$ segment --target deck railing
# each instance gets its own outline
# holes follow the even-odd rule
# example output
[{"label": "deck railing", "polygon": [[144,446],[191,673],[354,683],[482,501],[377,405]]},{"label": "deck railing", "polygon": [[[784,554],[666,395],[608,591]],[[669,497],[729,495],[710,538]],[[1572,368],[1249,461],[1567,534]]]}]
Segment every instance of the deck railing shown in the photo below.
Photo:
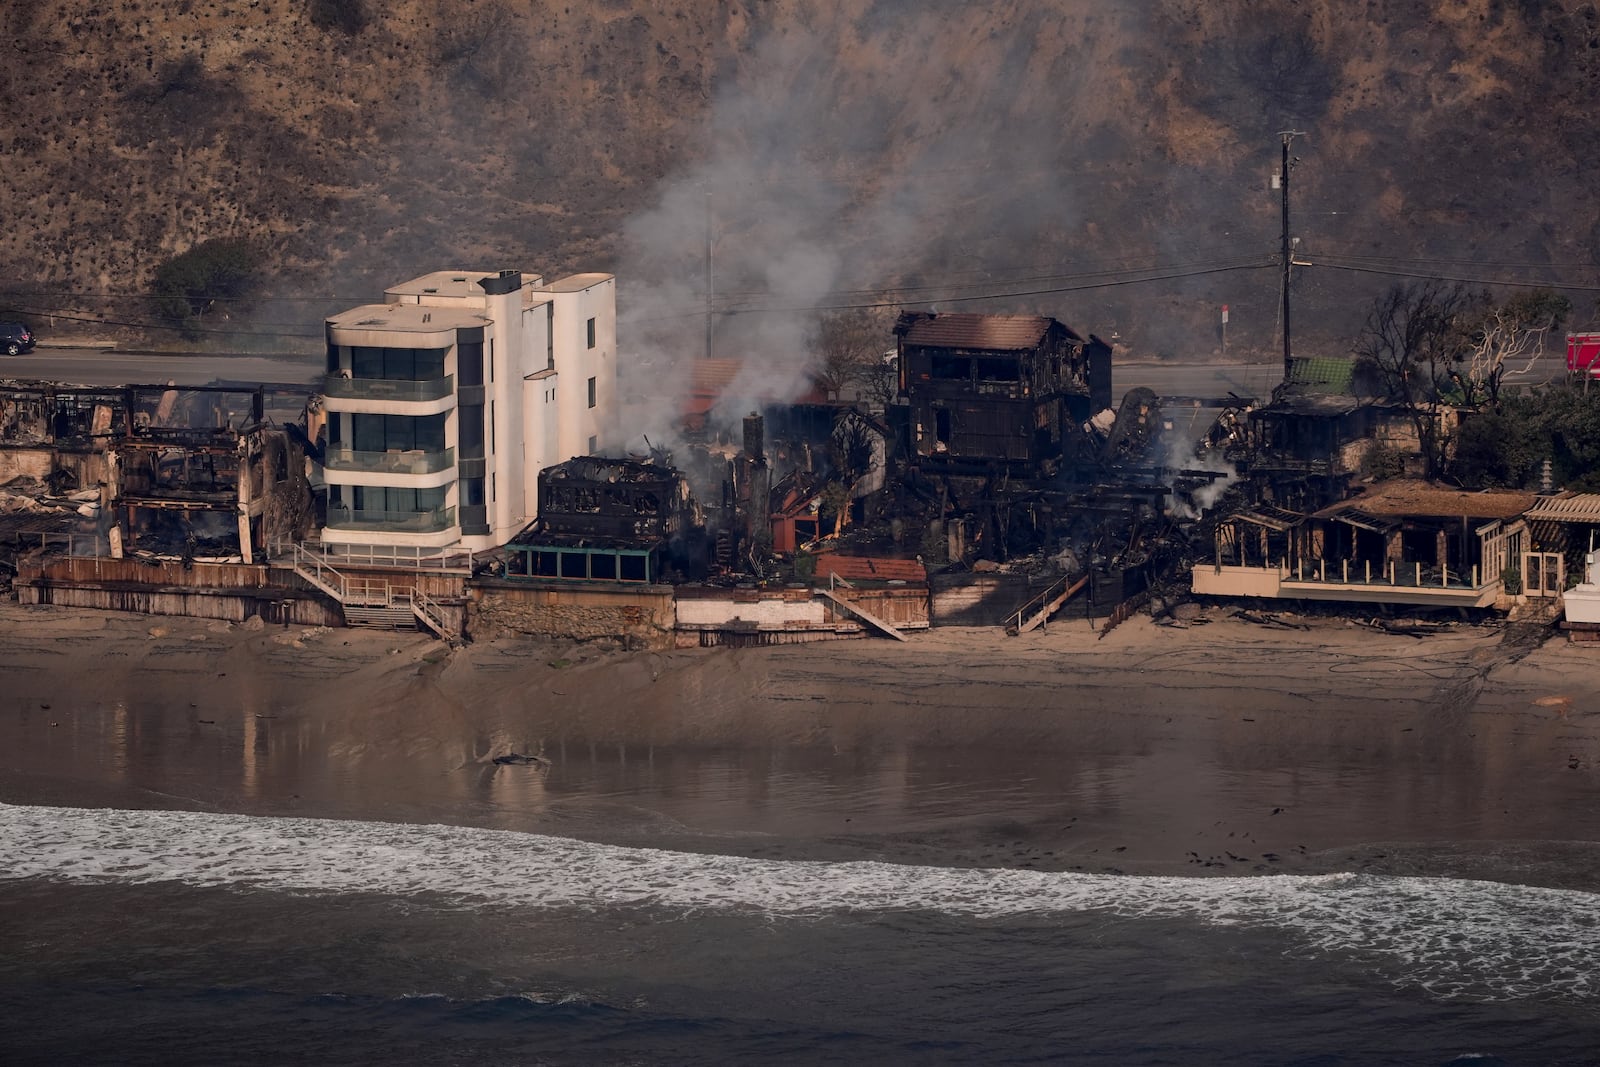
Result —
[{"label": "deck railing", "polygon": [[398,451],[364,451],[335,446],[326,450],[324,464],[327,469],[353,471],[365,473],[385,473],[415,475],[432,474],[455,466],[455,449],[447,448],[437,451],[412,450]]},{"label": "deck railing", "polygon": [[1465,570],[1426,565],[1420,562],[1353,560],[1302,560],[1291,565],[1285,560],[1280,566],[1284,582],[1353,585],[1375,585],[1399,587],[1477,590],[1499,579],[1499,575],[1483,576],[1477,564]]},{"label": "deck railing", "polygon": [[406,380],[351,378],[330,375],[324,379],[323,389],[325,396],[341,399],[372,400],[395,400],[409,402],[425,402],[437,400],[451,395],[454,385],[454,376],[422,381]]},{"label": "deck railing", "polygon": [[327,512],[327,528],[341,530],[365,530],[387,532],[431,533],[447,530],[455,525],[455,509],[452,505],[419,512],[362,510],[330,505]]}]

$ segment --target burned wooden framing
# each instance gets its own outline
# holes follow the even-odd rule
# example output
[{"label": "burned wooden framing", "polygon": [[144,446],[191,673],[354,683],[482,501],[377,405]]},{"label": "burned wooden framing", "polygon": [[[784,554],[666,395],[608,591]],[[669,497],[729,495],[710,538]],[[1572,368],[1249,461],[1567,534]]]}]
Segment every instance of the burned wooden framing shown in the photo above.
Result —
[{"label": "burned wooden framing", "polygon": [[304,468],[303,437],[263,422],[263,387],[137,385],[124,388],[121,432],[111,443],[108,456],[112,511],[118,521],[109,533],[114,558],[137,546],[179,555],[186,561],[220,556],[250,563],[267,543],[296,540],[310,523],[310,496]]},{"label": "burned wooden framing", "polygon": [[904,313],[897,322],[899,388],[908,406],[907,447],[910,455],[956,467],[984,467],[997,463],[1020,469],[1035,469],[1062,456],[1064,434],[1110,403],[1110,348],[1096,339],[1086,340],[1057,320],[1040,316],[918,313]]}]

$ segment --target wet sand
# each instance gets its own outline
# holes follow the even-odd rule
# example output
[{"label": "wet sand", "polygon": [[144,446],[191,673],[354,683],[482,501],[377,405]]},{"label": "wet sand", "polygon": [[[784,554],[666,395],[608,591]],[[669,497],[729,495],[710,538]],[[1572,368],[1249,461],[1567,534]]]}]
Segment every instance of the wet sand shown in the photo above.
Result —
[{"label": "wet sand", "polygon": [[[938,629],[901,644],[867,639],[764,649],[631,653],[536,641],[490,641],[451,651],[420,635],[364,631],[249,630],[217,623],[0,604],[0,802],[170,808],[493,826],[629,844],[784,857],[1180,874],[1220,874],[1369,869],[1600,888],[1600,653],[1553,639],[1519,657],[1497,627],[1467,627],[1421,639],[1378,632],[1344,620],[1305,620],[1310,630],[1273,630],[1210,612],[1211,623],[1175,629],[1137,617],[1105,637],[1080,620],[1012,639],[995,630]],[[544,764],[508,767],[493,761],[512,752],[543,755]]]}]

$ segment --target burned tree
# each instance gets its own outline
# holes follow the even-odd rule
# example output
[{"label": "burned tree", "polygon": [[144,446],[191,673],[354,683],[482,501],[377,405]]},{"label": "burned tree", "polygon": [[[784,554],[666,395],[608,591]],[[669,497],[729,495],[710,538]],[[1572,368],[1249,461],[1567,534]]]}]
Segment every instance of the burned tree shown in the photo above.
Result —
[{"label": "burned tree", "polygon": [[881,405],[892,396],[892,369],[884,363],[886,326],[876,315],[863,309],[825,315],[818,322],[813,342],[812,378],[830,400],[842,400],[852,391]]},{"label": "burned tree", "polygon": [[1458,352],[1459,367],[1451,372],[1451,378],[1459,390],[1462,404],[1474,410],[1483,406],[1499,412],[1501,384],[1509,370],[1527,370],[1543,354],[1547,337],[1560,329],[1571,309],[1570,301],[1550,290],[1542,289],[1515,296],[1497,305],[1483,297],[1480,309],[1468,323],[1464,347]]},{"label": "burned tree", "polygon": [[1359,369],[1374,379],[1383,396],[1405,408],[1414,425],[1428,478],[1436,478],[1443,469],[1444,451],[1441,411],[1451,385],[1450,368],[1463,351],[1469,336],[1468,320],[1475,310],[1475,300],[1463,285],[1429,281],[1417,284],[1396,285],[1373,301],[1355,348]]}]

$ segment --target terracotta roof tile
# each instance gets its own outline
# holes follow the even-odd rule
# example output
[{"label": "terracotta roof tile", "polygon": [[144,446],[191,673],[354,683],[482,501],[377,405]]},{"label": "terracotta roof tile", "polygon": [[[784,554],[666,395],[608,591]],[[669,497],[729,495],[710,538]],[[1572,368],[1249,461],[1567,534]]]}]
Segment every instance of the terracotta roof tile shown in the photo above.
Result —
[{"label": "terracotta roof tile", "polygon": [[942,313],[931,317],[921,318],[910,324],[904,336],[905,344],[1003,350],[1034,349],[1041,343],[1053,320],[1047,317],[1027,315],[994,315],[967,313]]},{"label": "terracotta roof tile", "polygon": [[1539,499],[1534,493],[1503,490],[1467,491],[1452,489],[1413,479],[1399,479],[1373,485],[1364,493],[1318,513],[1318,517],[1329,517],[1338,511],[1356,509],[1373,516],[1460,517],[1480,519],[1509,518],[1522,515]]},{"label": "terracotta roof tile", "polygon": [[815,575],[820,580],[825,580],[830,573],[849,581],[884,581],[899,580],[911,583],[926,583],[927,574],[923,565],[913,560],[890,558],[848,556],[835,553],[827,553],[817,557]]}]

